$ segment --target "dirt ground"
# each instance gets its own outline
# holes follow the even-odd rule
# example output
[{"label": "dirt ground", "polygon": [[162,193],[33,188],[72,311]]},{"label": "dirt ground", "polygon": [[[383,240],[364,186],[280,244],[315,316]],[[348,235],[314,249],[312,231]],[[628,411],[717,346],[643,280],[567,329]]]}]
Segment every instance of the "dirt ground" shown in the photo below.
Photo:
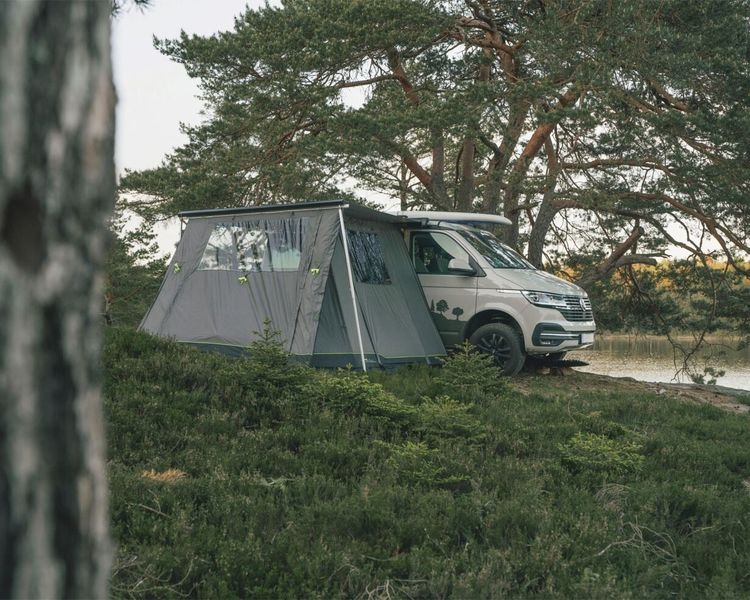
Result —
[{"label": "dirt ground", "polygon": [[750,414],[750,391],[731,388],[718,385],[667,383],[655,383],[639,381],[629,377],[621,378],[582,372],[570,367],[542,367],[526,373],[530,376],[553,376],[570,378],[571,383],[589,388],[594,387],[625,390],[646,391],[660,395],[666,395],[690,402],[711,404],[725,410],[738,414]]}]

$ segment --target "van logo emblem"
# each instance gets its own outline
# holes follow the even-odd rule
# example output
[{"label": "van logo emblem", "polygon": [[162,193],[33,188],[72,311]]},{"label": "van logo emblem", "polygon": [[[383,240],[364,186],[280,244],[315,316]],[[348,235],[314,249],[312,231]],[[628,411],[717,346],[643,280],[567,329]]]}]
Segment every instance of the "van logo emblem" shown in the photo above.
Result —
[{"label": "van logo emblem", "polygon": [[586,310],[586,307],[585,302],[583,298],[580,298],[579,301],[581,309],[584,311]]}]

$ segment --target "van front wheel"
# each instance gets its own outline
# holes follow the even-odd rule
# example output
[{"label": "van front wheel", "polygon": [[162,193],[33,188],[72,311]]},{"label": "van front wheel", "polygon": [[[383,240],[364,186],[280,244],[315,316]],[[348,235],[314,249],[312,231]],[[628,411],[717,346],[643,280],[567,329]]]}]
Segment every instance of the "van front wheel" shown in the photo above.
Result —
[{"label": "van front wheel", "polygon": [[501,323],[489,323],[477,329],[470,337],[470,341],[479,350],[490,355],[495,363],[501,370],[504,375],[512,376],[518,373],[524,365],[525,357],[519,335],[511,326]]}]

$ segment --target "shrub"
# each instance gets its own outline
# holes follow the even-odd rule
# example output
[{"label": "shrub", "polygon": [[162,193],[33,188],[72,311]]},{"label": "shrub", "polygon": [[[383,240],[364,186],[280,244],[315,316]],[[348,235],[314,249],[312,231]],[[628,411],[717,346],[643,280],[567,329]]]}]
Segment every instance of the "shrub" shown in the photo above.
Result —
[{"label": "shrub", "polygon": [[404,402],[391,393],[385,390],[381,384],[371,382],[366,375],[349,371],[340,371],[330,375],[323,375],[317,379],[315,389],[308,389],[309,392],[320,396],[320,400],[329,408],[351,416],[368,416],[381,423],[409,424],[414,421],[416,411],[414,407]]},{"label": "shrub", "polygon": [[237,361],[233,370],[245,381],[251,384],[253,391],[257,398],[273,399],[282,394],[296,394],[301,388],[312,376],[312,371],[309,367],[292,362],[290,354],[284,350],[283,342],[280,337],[280,333],[271,329],[270,323],[266,321],[263,331],[258,333],[259,338],[249,344],[247,358]]},{"label": "shrub", "polygon": [[577,433],[565,444],[558,445],[564,463],[572,470],[576,472],[591,472],[617,476],[639,471],[643,464],[642,446],[634,442],[612,439],[603,435],[588,433]]},{"label": "shrub", "polygon": [[472,405],[460,403],[448,396],[442,395],[434,399],[425,397],[418,410],[419,422],[415,429],[421,433],[424,439],[434,442],[440,442],[450,438],[457,438],[470,443],[481,443],[486,437],[485,429],[481,421],[470,413]]},{"label": "shrub", "polygon": [[397,481],[403,485],[413,486],[440,487],[465,490],[469,488],[469,478],[466,473],[462,473],[458,465],[438,449],[428,447],[427,443],[407,441],[403,444],[384,444],[389,452],[389,456],[385,462],[385,466],[395,474]]},{"label": "shrub", "polygon": [[472,402],[481,403],[493,400],[506,394],[509,388],[506,379],[493,364],[490,356],[476,350],[469,342],[465,342],[445,360],[443,365],[434,380],[435,387],[433,395],[447,394],[464,402]]}]

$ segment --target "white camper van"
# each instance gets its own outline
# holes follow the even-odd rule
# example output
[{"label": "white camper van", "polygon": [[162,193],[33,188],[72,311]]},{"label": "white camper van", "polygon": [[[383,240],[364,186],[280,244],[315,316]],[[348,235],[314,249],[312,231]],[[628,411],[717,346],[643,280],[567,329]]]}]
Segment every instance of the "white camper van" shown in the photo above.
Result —
[{"label": "white camper van", "polygon": [[506,217],[468,213],[403,211],[398,214],[408,219],[404,233],[408,249],[438,331],[446,347],[454,347],[468,340],[481,350],[490,354],[506,374],[515,374],[522,368],[528,355],[560,359],[569,351],[588,347],[593,344],[596,326],[590,301],[585,291],[576,285],[538,269],[479,225],[511,223]]}]

